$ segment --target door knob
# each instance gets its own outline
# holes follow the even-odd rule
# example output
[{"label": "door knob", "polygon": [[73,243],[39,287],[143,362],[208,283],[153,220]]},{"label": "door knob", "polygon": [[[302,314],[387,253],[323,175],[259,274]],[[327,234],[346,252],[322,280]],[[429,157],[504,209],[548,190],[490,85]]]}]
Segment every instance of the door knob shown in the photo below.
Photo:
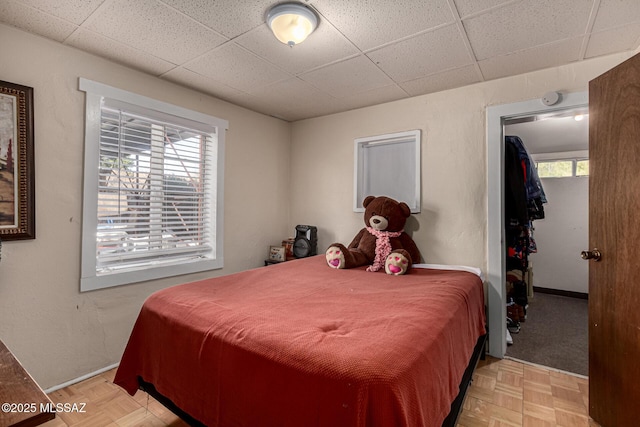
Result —
[{"label": "door knob", "polygon": [[594,250],[588,251],[582,251],[581,254],[582,259],[587,260],[592,259],[597,262],[601,260],[601,256],[602,256],[601,252],[596,248],[592,249]]}]

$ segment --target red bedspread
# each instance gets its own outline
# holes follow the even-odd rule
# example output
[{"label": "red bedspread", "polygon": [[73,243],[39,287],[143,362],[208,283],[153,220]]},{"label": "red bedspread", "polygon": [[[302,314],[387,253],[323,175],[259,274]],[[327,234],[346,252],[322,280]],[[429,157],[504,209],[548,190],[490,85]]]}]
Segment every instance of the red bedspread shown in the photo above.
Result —
[{"label": "red bedspread", "polygon": [[141,309],[114,381],[132,395],[138,387],[137,376],[154,384],[157,390],[195,418],[210,426],[306,426],[440,426],[448,413],[478,337],[485,333],[484,295],[481,279],[472,273],[460,271],[413,269],[405,276],[390,276],[380,272],[366,272],[362,269],[337,270],[327,267],[323,255],[173,287],[152,294]]}]

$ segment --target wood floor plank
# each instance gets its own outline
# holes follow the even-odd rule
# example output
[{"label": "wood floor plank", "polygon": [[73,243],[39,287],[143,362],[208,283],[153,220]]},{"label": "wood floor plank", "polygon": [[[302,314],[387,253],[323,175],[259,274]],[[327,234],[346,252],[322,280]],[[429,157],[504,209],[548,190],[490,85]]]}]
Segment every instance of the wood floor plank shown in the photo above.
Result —
[{"label": "wood floor plank", "polygon": [[[582,377],[508,359],[498,359],[488,356],[484,361],[479,361],[456,427],[601,427],[588,417],[588,380]],[[43,425],[47,427],[189,427],[184,422],[154,399],[139,390],[133,398],[112,382],[115,374],[114,369],[49,394],[50,399],[55,403],[86,404],[84,412],[59,413],[55,419]]]}]

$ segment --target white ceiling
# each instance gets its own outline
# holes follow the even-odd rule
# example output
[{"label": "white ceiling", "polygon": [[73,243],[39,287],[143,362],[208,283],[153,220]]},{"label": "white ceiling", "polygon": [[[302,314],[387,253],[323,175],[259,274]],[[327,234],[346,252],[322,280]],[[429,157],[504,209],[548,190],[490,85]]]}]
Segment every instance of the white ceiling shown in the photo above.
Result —
[{"label": "white ceiling", "polygon": [[303,43],[292,48],[278,42],[265,24],[265,15],[275,0],[0,0],[0,21],[25,30],[92,53],[265,114],[292,121],[343,111],[560,65],[608,54],[637,49],[640,38],[640,0],[308,0],[303,3],[315,10],[320,20],[317,30]]},{"label": "white ceiling", "polygon": [[[514,135],[519,136],[530,154],[552,153],[589,150],[588,139],[589,129],[588,124],[589,120],[588,111],[584,110],[580,110],[572,114],[568,113],[566,116],[546,117],[542,117],[532,118],[533,120],[515,124],[506,125],[504,129],[505,135]],[[582,120],[578,121],[574,117],[580,113],[583,115]]]}]

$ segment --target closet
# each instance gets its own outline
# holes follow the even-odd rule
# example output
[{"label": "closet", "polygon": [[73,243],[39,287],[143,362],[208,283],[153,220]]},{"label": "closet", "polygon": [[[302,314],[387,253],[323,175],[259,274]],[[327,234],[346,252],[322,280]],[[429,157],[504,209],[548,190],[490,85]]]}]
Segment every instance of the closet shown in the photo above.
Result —
[{"label": "closet", "polygon": [[528,299],[532,285],[532,272],[529,261],[529,254],[538,252],[533,234],[533,221],[544,218],[544,205],[547,201],[535,165],[528,152],[522,139],[517,136],[505,136],[505,191],[505,229],[506,269],[507,343],[513,343],[510,333],[518,333],[520,329],[520,323],[525,321],[527,314]]}]

